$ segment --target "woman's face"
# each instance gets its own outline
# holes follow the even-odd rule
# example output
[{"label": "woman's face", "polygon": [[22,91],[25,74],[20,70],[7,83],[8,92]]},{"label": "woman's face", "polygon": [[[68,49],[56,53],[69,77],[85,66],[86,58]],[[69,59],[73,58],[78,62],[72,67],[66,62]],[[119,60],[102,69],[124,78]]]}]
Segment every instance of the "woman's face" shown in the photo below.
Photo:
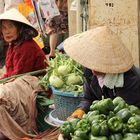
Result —
[{"label": "woman's face", "polygon": [[15,26],[13,21],[5,20],[4,21],[3,19],[1,28],[4,39],[6,42],[10,43],[17,39],[18,35],[18,32],[16,26]]}]

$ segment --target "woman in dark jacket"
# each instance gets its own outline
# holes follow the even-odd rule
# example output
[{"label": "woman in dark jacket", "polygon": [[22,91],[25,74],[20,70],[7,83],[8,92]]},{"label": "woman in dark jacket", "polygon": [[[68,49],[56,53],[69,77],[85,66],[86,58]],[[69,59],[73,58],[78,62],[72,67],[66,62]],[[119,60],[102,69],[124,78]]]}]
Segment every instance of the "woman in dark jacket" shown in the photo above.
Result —
[{"label": "woman in dark jacket", "polygon": [[103,95],[105,98],[109,98],[113,99],[117,96],[122,97],[128,104],[137,105],[140,109],[140,70],[135,67],[132,57],[128,49],[124,45],[118,36],[107,27],[103,26],[104,27],[99,27],[71,37],[67,39],[64,43],[64,49],[67,54],[73,59],[85,67],[85,71],[84,74],[85,78],[84,89],[84,96],[78,108],[72,115],[72,117],[81,118],[85,112],[88,112],[90,106],[94,100],[101,100]]},{"label": "woman in dark jacket", "polygon": [[125,80],[123,87],[115,87],[111,89],[105,85],[101,88],[98,82],[97,76],[94,74],[93,74],[91,70],[87,69],[86,68],[84,74],[86,79],[85,82],[84,87],[85,91],[84,98],[79,106],[79,107],[84,109],[84,110],[86,113],[89,109],[90,104],[91,106],[92,101],[97,100],[101,100],[103,95],[105,98],[109,98],[113,99],[117,96],[119,96],[123,98],[128,104],[132,104],[138,106],[140,109],[140,73],[139,69],[134,66],[132,66],[132,68],[128,71],[124,73],[124,82]]}]

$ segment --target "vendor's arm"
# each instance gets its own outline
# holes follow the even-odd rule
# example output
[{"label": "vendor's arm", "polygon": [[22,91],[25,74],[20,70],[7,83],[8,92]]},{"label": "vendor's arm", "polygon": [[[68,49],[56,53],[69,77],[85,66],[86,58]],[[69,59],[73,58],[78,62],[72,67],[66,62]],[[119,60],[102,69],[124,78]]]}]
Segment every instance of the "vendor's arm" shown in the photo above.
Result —
[{"label": "vendor's arm", "polygon": [[[101,97],[101,91],[96,77],[95,76],[94,77],[92,73],[89,69],[85,69],[84,76],[85,76],[84,91],[84,96],[81,101],[78,107],[78,108],[82,108],[85,112],[89,111],[89,108],[93,101],[96,100],[100,99]],[[96,86],[96,90],[95,88]],[[98,91],[98,95],[97,93]]]}]

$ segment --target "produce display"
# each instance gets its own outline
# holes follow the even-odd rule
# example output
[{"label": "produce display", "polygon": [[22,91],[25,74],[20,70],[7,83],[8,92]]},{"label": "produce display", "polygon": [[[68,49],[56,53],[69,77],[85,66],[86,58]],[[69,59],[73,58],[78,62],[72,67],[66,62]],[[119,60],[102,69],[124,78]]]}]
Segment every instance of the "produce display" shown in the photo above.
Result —
[{"label": "produce display", "polygon": [[128,105],[121,97],[117,97],[113,100],[109,98],[93,101],[91,107],[90,105],[90,110],[86,115],[85,113],[83,117],[81,120],[77,119],[75,119],[70,122],[66,121],[60,128],[60,131],[63,135],[65,139],[70,140],[140,140],[140,109],[137,107],[133,105]]},{"label": "produce display", "polygon": [[52,86],[58,90],[62,91],[63,92],[68,92],[75,93],[75,95],[79,95],[78,94],[83,92],[83,73],[81,65],[77,63],[66,55],[67,54],[63,54],[60,52],[56,52],[56,56],[55,58],[50,60],[49,63],[49,65],[47,69],[47,74],[41,79],[40,83],[47,89]]}]

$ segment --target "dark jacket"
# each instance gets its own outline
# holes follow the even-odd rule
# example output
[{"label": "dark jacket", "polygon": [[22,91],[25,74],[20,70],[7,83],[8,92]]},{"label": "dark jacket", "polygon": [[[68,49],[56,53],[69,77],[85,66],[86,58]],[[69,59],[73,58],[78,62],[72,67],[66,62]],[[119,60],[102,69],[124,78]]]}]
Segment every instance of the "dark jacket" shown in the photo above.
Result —
[{"label": "dark jacket", "polygon": [[117,96],[119,96],[123,98],[127,103],[131,105],[132,104],[138,106],[140,109],[140,70],[134,66],[130,69],[130,70],[124,73],[124,87],[118,88],[110,89],[105,86],[101,89],[98,82],[97,78],[89,69],[85,69],[84,75],[85,77],[84,92],[84,96],[79,106],[77,106],[83,109],[83,110],[87,112],[88,111],[91,104],[94,100],[101,100],[103,95],[105,99],[106,98],[110,98],[113,99]]}]

